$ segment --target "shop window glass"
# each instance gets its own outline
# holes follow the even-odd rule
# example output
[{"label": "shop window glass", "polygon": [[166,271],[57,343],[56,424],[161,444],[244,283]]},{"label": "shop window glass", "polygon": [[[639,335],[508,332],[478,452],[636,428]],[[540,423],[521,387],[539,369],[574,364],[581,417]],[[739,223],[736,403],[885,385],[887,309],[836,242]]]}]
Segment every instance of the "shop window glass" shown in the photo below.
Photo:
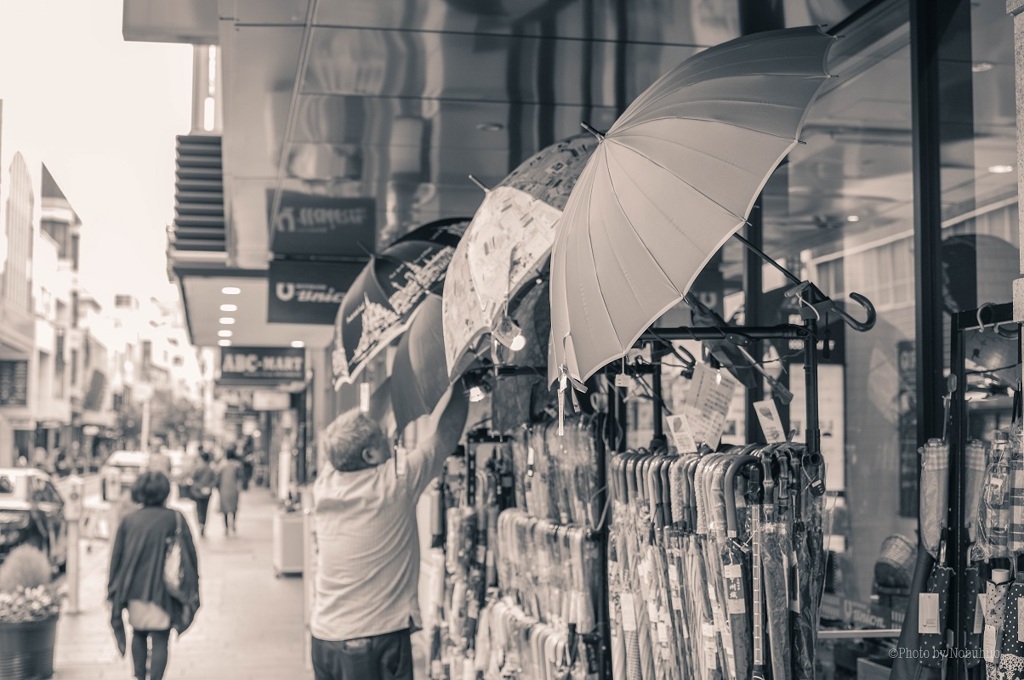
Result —
[{"label": "shop window glass", "polygon": [[[846,28],[829,61],[833,78],[809,112],[802,141],[765,189],[763,224],[765,251],[803,279],[811,281],[858,319],[865,314],[848,296],[854,291],[870,298],[879,317],[873,330],[861,334],[840,323],[828,324],[827,333],[835,348],[819,367],[819,423],[826,462],[832,528],[825,547],[831,552],[823,618],[842,627],[872,627],[866,622],[845,620],[851,611],[843,602],[868,612],[873,605],[890,616],[879,624],[898,628],[909,588],[876,579],[876,563],[901,556],[893,548],[917,544],[916,394],[913,383],[915,334],[914,221],[911,79],[908,17],[903,8],[868,16]],[[805,424],[803,374],[799,356],[794,358],[784,376],[795,396],[785,416],[803,440]],[[767,321],[786,320],[780,292],[792,284],[765,275],[764,313],[778,316]],[[840,676],[845,669],[831,642],[821,645],[820,658]],[[902,575],[909,582],[912,560]],[[790,309],[788,319],[799,321]]]}]

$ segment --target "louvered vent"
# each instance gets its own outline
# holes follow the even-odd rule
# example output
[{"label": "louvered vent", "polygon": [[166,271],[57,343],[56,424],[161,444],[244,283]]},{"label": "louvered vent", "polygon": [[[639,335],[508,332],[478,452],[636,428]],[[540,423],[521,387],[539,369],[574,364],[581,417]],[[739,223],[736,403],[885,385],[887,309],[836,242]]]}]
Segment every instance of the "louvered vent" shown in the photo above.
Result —
[{"label": "louvered vent", "polygon": [[172,267],[186,266],[200,262],[210,263],[214,260],[223,261],[226,255],[226,243],[221,142],[221,136],[180,135],[176,140],[175,218],[169,238],[169,255],[172,259]]}]

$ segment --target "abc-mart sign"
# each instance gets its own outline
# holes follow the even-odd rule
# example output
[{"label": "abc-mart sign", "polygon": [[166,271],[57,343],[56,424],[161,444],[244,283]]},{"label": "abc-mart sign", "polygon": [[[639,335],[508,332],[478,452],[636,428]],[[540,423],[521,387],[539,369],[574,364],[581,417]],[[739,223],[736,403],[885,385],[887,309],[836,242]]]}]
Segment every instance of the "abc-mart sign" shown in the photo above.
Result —
[{"label": "abc-mart sign", "polygon": [[226,383],[240,381],[244,383],[253,381],[266,382],[285,382],[305,380],[305,350],[301,348],[263,347],[232,347],[221,347],[220,372],[220,381]]}]

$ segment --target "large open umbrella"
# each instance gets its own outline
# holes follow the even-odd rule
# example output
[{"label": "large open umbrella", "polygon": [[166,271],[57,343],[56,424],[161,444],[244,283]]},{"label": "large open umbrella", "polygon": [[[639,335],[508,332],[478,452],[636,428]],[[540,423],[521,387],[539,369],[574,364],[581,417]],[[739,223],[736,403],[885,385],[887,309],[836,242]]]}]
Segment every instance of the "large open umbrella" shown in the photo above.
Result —
[{"label": "large open umbrella", "polygon": [[552,337],[556,352],[552,378],[563,368],[571,377],[584,380],[609,361],[624,356],[651,323],[681,300],[711,256],[743,225],[754,201],[775,168],[797,143],[807,109],[828,77],[825,59],[834,40],[813,26],[752,34],[705,50],[671,70],[640,95],[608,131],[586,165],[566,205],[551,254]]},{"label": "large open umbrella", "polygon": [[452,359],[449,368],[452,374],[462,366],[461,357],[474,349],[477,338],[501,324],[510,300],[537,278],[538,273],[546,267],[556,231],[556,224],[585,163],[598,144],[592,135],[580,134],[559,141],[543,149],[519,165],[495,187],[488,189],[470,224],[455,256],[459,266],[453,266],[445,286],[445,337]]},{"label": "large open umbrella", "polygon": [[342,383],[354,381],[366,364],[405,331],[417,306],[431,293],[440,293],[448,267],[459,241],[469,222],[468,218],[450,218],[426,224],[405,235],[373,257],[346,293],[339,308],[335,325],[335,349],[332,361],[336,387]]}]

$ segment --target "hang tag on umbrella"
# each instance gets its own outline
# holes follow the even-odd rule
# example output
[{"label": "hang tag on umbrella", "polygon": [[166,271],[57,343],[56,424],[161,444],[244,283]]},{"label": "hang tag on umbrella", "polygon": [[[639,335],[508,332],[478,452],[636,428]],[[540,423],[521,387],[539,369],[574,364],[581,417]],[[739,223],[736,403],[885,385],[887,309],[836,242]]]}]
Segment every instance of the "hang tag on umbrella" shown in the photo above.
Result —
[{"label": "hang tag on umbrella", "polygon": [[919,634],[940,634],[939,617],[939,595],[936,593],[920,593],[918,607],[919,605]]},{"label": "hang tag on umbrella", "polygon": [[620,373],[615,375],[614,383],[616,388],[630,388],[631,384],[631,380],[625,371],[625,358],[621,362],[621,368]]},{"label": "hang tag on umbrella", "polygon": [[631,593],[621,593],[620,599],[622,618],[622,627],[624,632],[636,632],[637,628],[636,613],[634,607],[633,597]]},{"label": "hang tag on umbrella", "polygon": [[766,400],[754,402],[755,412],[767,443],[781,443],[786,441],[785,430],[782,424],[780,415],[773,399],[764,399]]},{"label": "hang tag on umbrella", "polygon": [[697,446],[691,429],[688,420],[684,414],[673,414],[666,417],[668,428],[673,440],[673,442],[680,453],[688,453],[697,451]]},{"label": "hang tag on umbrella", "polygon": [[370,383],[365,381],[360,383],[359,388],[359,409],[360,413],[368,413],[370,409]]},{"label": "hang tag on umbrella", "polygon": [[986,663],[993,664],[997,663],[997,627],[990,625],[986,625],[984,630],[983,641],[983,653]]},{"label": "hang tag on umbrella", "polygon": [[731,376],[710,368],[703,364],[697,364],[685,407],[695,440],[705,442],[713,449],[717,447],[725,428],[727,415],[739,382]]}]

